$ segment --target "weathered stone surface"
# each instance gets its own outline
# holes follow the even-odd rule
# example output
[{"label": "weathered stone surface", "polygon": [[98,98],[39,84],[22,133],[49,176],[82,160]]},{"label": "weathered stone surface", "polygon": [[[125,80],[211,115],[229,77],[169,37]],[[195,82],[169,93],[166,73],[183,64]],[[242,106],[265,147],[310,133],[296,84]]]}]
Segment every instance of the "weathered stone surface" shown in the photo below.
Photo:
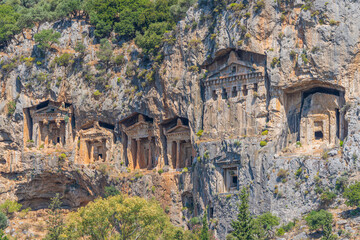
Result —
[{"label": "weathered stone surface", "polygon": [[[248,19],[231,10],[222,9],[214,12],[213,2],[205,0],[190,8],[184,20],[179,22],[171,35],[177,40],[173,44],[165,43],[162,49],[164,58],[155,74],[154,80],[147,83],[140,77],[129,77],[125,69],[132,67],[140,72],[144,69],[149,73],[154,62],[140,58],[141,51],[131,42],[122,44],[112,43],[115,54],[124,54],[126,62],[123,66],[96,70],[98,39],[94,39],[94,28],[82,20],[75,19],[42,24],[39,30],[53,28],[61,33],[60,43],[43,59],[32,37],[35,30],[28,30],[26,40],[20,34],[16,37],[20,44],[14,41],[0,52],[1,66],[17,58],[14,69],[0,72],[0,183],[1,199],[14,199],[34,208],[44,208],[57,191],[65,195],[65,207],[78,207],[102,194],[106,183],[114,185],[123,192],[146,197],[154,196],[161,201],[163,207],[169,206],[169,213],[173,222],[183,226],[193,217],[203,214],[207,205],[211,210],[211,214],[218,224],[211,225],[219,239],[224,239],[237,212],[238,190],[245,186],[250,186],[251,213],[258,214],[269,211],[280,217],[283,223],[319,207],[319,195],[315,193],[316,182],[320,180],[323,187],[333,190],[337,179],[346,173],[350,181],[358,179],[360,148],[360,124],[359,23],[360,14],[357,1],[337,1],[315,0],[308,11],[302,9],[303,1],[290,1],[288,5],[282,1],[265,0],[265,8],[255,13],[253,0],[240,14],[251,13]],[[71,103],[74,110],[74,137],[88,121],[104,122],[114,126],[113,145],[109,146],[109,158],[105,161],[79,163],[80,157],[76,139],[70,149],[56,148],[51,151],[40,149],[35,143],[27,142],[24,126],[26,117],[24,110],[48,99]],[[205,70],[194,68],[214,58],[221,49],[238,49],[266,56],[257,92],[252,88],[246,98],[221,99],[222,87],[231,96],[234,85],[217,85],[217,101],[208,98],[207,88],[203,85]],[[136,111],[153,119],[152,148],[153,160],[151,170],[133,171],[134,167],[126,160],[128,154],[118,122]],[[169,161],[173,157],[161,124],[164,120],[178,117],[187,118],[194,158],[186,171],[176,171]],[[66,67],[56,65],[53,60],[66,52],[73,54],[73,63]],[[319,87],[339,91],[334,94],[316,92],[303,98],[304,93]],[[77,41],[82,41],[87,48],[83,56],[73,50]],[[327,143],[312,141],[320,128]],[[14,115],[8,116],[9,104],[13,100],[16,104]],[[64,165],[58,163],[60,153],[67,155]],[[322,125],[312,121],[320,111]],[[105,84],[93,84],[90,79],[105,80]],[[20,57],[35,57],[34,62],[28,63]],[[195,29],[185,29],[193,22],[199,23]],[[337,111],[344,116],[337,126]],[[309,128],[302,127],[301,118],[309,123]],[[342,129],[337,136],[333,135],[336,129]],[[286,171],[286,176],[278,176],[279,172]],[[300,136],[311,136],[304,142]],[[260,141],[267,142],[266,146],[260,147]],[[330,25],[330,20],[336,20],[338,24]],[[339,148],[340,140],[344,140],[343,148]],[[301,167],[301,174],[295,174]],[[238,93],[245,89],[237,88]],[[101,94],[94,94],[97,89]],[[237,184],[231,185],[233,179]]]}]

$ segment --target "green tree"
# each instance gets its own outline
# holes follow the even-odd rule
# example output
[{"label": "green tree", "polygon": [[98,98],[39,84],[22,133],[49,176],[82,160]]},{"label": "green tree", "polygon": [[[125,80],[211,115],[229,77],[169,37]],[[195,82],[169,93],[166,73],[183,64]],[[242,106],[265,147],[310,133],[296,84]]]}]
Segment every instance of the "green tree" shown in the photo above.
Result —
[{"label": "green tree", "polygon": [[355,182],[357,183],[353,184],[346,188],[343,194],[343,196],[348,200],[344,203],[349,206],[353,206],[360,207],[360,182]]},{"label": "green tree", "polygon": [[202,227],[200,235],[200,239],[203,240],[210,240],[209,228],[208,225],[206,213],[205,212],[203,218],[202,223]]},{"label": "green tree", "polygon": [[8,224],[8,219],[4,213],[2,212],[0,212],[0,230],[5,230],[3,229],[7,228]]},{"label": "green tree", "polygon": [[109,41],[105,38],[100,40],[100,48],[98,52],[96,53],[99,60],[105,64],[107,68],[107,66],[111,59],[113,54],[113,50],[111,45]]},{"label": "green tree", "polygon": [[[141,239],[175,239],[176,234],[179,238],[182,234],[178,233],[181,229],[172,226],[169,219],[163,210],[157,202],[153,200],[149,201],[139,197],[125,197],[121,195],[117,195],[105,199],[99,198],[85,206],[81,208],[76,212],[70,214],[66,230],[66,238],[71,239],[85,238],[88,239],[108,239],[110,238],[124,240]],[[184,232],[183,236],[187,235]]]},{"label": "green tree", "polygon": [[8,236],[6,235],[5,234],[2,229],[1,231],[0,229],[0,239],[3,240],[9,240]]},{"label": "green tree", "polygon": [[15,12],[12,6],[5,4],[0,4],[0,45],[2,45],[9,41],[12,36],[19,32],[20,28],[18,27],[16,23],[19,16],[19,14]]},{"label": "green tree", "polygon": [[267,212],[259,216],[255,219],[255,221],[257,228],[256,234],[258,239],[268,238],[272,237],[273,233],[272,231],[274,227],[279,225],[281,223],[279,222],[280,218],[276,216],[275,216],[269,212]]},{"label": "green tree", "polygon": [[58,39],[59,39],[61,35],[60,33],[55,31],[52,29],[46,29],[48,30],[43,30],[40,32],[34,35],[35,42],[39,44],[39,48],[43,50],[49,49],[55,43],[59,43]]},{"label": "green tree", "polygon": [[61,217],[60,207],[62,203],[61,202],[59,194],[57,193],[55,197],[51,199],[51,202],[49,206],[50,210],[49,215],[49,219],[47,223],[48,225],[48,232],[45,238],[46,239],[53,240],[64,239],[62,235],[64,232],[64,224],[62,216]]},{"label": "green tree", "polygon": [[321,209],[320,211],[311,211],[305,218],[305,219],[310,230],[317,230],[321,229],[323,232],[323,240],[331,240],[336,238],[332,234],[332,229],[333,215],[325,210]]},{"label": "green tree", "polygon": [[256,229],[255,225],[254,220],[250,214],[249,209],[249,194],[248,190],[245,187],[241,190],[240,197],[241,202],[238,207],[239,212],[237,216],[237,220],[233,220],[231,224],[233,231],[231,235],[236,239],[239,240],[250,240],[255,239],[254,234]]},{"label": "green tree", "polygon": [[12,213],[18,212],[21,208],[23,206],[15,201],[10,200],[6,200],[5,202],[0,205],[0,211],[7,215],[11,217],[14,214]]}]

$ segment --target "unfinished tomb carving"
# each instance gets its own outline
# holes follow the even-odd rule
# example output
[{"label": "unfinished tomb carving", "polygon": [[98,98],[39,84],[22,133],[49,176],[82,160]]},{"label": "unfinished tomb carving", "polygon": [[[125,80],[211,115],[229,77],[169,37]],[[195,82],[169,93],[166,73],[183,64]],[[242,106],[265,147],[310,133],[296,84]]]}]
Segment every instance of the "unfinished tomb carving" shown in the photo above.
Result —
[{"label": "unfinished tomb carving", "polygon": [[162,124],[164,128],[164,134],[167,140],[167,151],[169,166],[174,169],[177,169],[192,166],[192,160],[194,156],[194,150],[193,150],[190,138],[190,129],[188,125],[188,120],[180,118],[172,118],[174,119],[165,120]]},{"label": "unfinished tomb carving", "polygon": [[124,148],[126,155],[128,167],[134,169],[150,169],[156,166],[156,158],[157,160],[156,151],[155,140],[153,126],[153,119],[139,113],[135,113],[120,121],[120,127],[123,133],[122,140]]},{"label": "unfinished tomb carving", "polygon": [[38,147],[42,146],[46,148],[50,148],[55,145],[60,145],[61,147],[70,146],[73,141],[72,136],[73,114],[73,110],[71,104],[66,103],[62,102],[56,102],[48,100],[37,105],[24,109],[24,140],[25,144],[29,142],[34,142],[35,146]]},{"label": "unfinished tomb carving", "polygon": [[79,139],[78,154],[78,158],[77,162],[87,164],[97,162],[102,162],[109,161],[110,157],[109,155],[112,151],[113,144],[114,140],[114,126],[102,122],[98,122],[94,121],[85,125],[81,127],[81,129],[78,134]]},{"label": "unfinished tomb carving", "polygon": [[303,145],[316,147],[321,145],[328,147],[333,147],[339,144],[339,141],[344,139],[347,134],[347,123],[345,119],[345,113],[342,109],[345,104],[344,91],[341,87],[333,85],[322,83],[318,81],[312,81],[305,85],[291,88],[287,90],[287,101],[288,123],[290,130],[290,140],[292,139],[298,141]]},{"label": "unfinished tomb carving", "polygon": [[265,77],[266,56],[260,54],[234,49],[226,49],[218,52],[212,61],[204,64],[203,66],[208,72],[208,76],[203,82],[205,89],[205,104],[204,127],[204,134],[211,138],[250,135],[258,134],[265,125],[266,119],[266,109],[265,97],[266,93],[265,82]]}]

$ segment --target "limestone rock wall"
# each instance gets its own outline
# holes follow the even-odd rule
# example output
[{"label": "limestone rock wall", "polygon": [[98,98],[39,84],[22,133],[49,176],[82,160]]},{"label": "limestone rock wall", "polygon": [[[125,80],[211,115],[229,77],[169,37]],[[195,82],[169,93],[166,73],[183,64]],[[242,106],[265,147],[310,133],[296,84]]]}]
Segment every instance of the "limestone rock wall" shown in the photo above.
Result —
[{"label": "limestone rock wall", "polygon": [[[166,206],[175,223],[184,226],[190,218],[204,213],[204,209],[209,205],[208,216],[214,219],[212,227],[221,240],[230,230],[229,223],[236,215],[237,191],[224,192],[224,186],[230,181],[237,181],[237,187],[250,186],[252,211],[257,214],[270,210],[287,221],[318,206],[319,200],[315,190],[315,179],[320,178],[323,185],[332,189],[338,177],[347,174],[351,179],[358,175],[359,137],[359,97],[360,90],[359,59],[359,18],[358,3],[354,1],[303,1],[299,0],[283,1],[264,0],[265,8],[255,10],[255,1],[250,1],[243,10],[236,10],[209,0],[201,0],[189,9],[184,20],[179,22],[173,32],[166,34],[165,39],[176,38],[175,42],[165,40],[161,52],[165,59],[159,63],[143,58],[141,51],[134,43],[112,38],[114,54],[125,54],[125,64],[104,69],[96,69],[99,40],[94,38],[93,27],[81,18],[41,24],[40,29],[53,28],[61,33],[60,43],[42,57],[33,39],[35,28],[18,35],[10,45],[0,51],[0,145],[1,193],[1,199],[10,198],[17,199],[26,204],[42,208],[56,190],[66,195],[66,207],[78,207],[103,193],[104,181],[101,176],[107,173],[107,181],[125,192],[148,197],[153,194]],[[75,164],[76,146],[66,152],[66,164],[59,167],[59,152],[50,154],[34,147],[26,150],[24,127],[27,123],[24,109],[48,99],[72,104],[76,131],[90,120],[105,122],[117,126],[119,121],[132,113],[137,112],[153,118],[156,155],[159,163],[153,172],[149,171],[134,176],[134,172],[128,173],[120,131],[115,127],[114,145],[108,165],[97,164],[80,166]],[[231,48],[239,49],[266,55],[263,88],[257,97],[245,104],[240,100],[207,100],[203,83],[207,73],[201,66],[208,60],[214,58],[219,50]],[[337,90],[343,94],[344,102],[339,108],[345,116],[347,131],[342,149],[337,141],[330,146],[312,148],[298,145],[298,131],[292,132],[292,128],[300,128],[298,109],[302,107],[302,95],[315,87]],[[192,166],[181,172],[168,171],[167,143],[162,133],[161,121],[177,116],[188,119],[192,146],[196,154]],[[67,67],[56,64],[55,58],[65,53],[72,53],[71,62]],[[154,71],[154,81],[147,81],[138,75],[143,70]],[[86,47],[84,55],[74,50],[77,41],[82,41]],[[287,171],[286,181],[278,177],[279,170]],[[300,177],[293,175],[300,167],[303,172]],[[329,156],[326,160],[321,157],[325,150]],[[63,171],[54,175],[48,173],[59,169]],[[232,180],[224,173],[231,170]],[[165,176],[156,172],[161,169],[165,170]],[[251,130],[251,134],[244,133],[241,129]],[[260,147],[260,141],[266,142],[266,146]],[[204,129],[203,134],[195,134]],[[15,106],[14,112],[9,111]]]}]

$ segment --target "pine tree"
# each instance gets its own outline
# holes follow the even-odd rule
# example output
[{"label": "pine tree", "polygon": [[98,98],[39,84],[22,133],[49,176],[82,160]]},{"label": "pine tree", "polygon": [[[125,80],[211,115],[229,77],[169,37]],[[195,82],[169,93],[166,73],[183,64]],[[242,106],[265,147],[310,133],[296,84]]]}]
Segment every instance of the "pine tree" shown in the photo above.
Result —
[{"label": "pine tree", "polygon": [[57,240],[62,239],[61,235],[64,231],[64,226],[63,219],[59,210],[61,203],[59,194],[57,193],[55,197],[51,199],[51,202],[49,206],[50,210],[50,214],[48,222],[48,232],[45,238],[46,239]]},{"label": "pine tree", "polygon": [[240,198],[241,202],[239,205],[239,212],[236,221],[232,221],[231,225],[233,229],[232,236],[236,238],[234,239],[241,240],[253,240],[254,238],[255,225],[254,220],[250,214],[249,209],[249,199],[248,201],[249,195],[248,190],[244,187],[241,191]]},{"label": "pine tree", "polygon": [[200,235],[200,239],[203,240],[208,240],[210,239],[209,232],[208,224],[207,219],[206,213],[205,212],[203,217],[202,224],[202,229]]}]

